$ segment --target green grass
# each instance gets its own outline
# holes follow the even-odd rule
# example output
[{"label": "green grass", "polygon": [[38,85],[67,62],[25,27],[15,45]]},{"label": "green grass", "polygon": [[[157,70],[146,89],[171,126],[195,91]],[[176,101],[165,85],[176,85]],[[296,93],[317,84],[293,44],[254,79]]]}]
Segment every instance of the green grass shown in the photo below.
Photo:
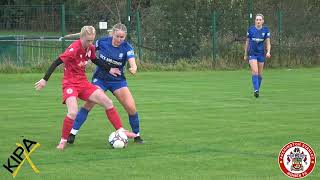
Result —
[{"label": "green grass", "polygon": [[[107,138],[112,129],[105,117],[101,107],[96,107],[90,114],[88,120],[81,130],[74,145],[70,146],[63,152],[59,152],[55,148],[60,136],[62,121],[67,109],[61,104],[61,74],[54,74],[47,87],[42,92],[34,92],[33,83],[42,77],[42,74],[0,74],[0,133],[1,139],[0,162],[4,163],[16,147],[14,143],[22,141],[23,137],[39,142],[42,146],[31,155],[32,160],[40,170],[40,174],[35,174],[29,165],[25,162],[16,179],[134,179],[138,180],[149,179],[181,179],[185,180],[204,179],[283,180],[288,179],[280,170],[277,163],[277,157],[282,146],[291,141],[298,140],[308,143],[315,151],[319,159],[320,147],[319,95],[320,68],[315,69],[281,70],[266,70],[260,99],[255,99],[252,94],[249,71],[181,72],[143,72],[134,77],[129,77],[129,84],[136,101],[141,120],[142,134],[147,144],[137,145],[130,142],[127,149],[119,150],[111,149],[106,143]],[[126,115],[122,107],[114,100],[126,127],[129,128]],[[319,161],[314,171],[306,179],[319,179]],[[1,166],[0,171],[0,179],[11,179],[11,175]]]}]

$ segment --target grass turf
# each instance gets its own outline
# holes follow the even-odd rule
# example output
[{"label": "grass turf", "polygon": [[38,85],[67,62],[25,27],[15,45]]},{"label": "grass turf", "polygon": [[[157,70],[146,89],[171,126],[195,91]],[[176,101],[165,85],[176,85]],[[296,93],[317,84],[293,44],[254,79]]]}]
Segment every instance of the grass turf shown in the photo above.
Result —
[{"label": "grass turf", "polygon": [[[137,145],[130,142],[127,149],[119,150],[111,149],[106,143],[108,135],[112,132],[112,127],[106,119],[102,108],[95,107],[79,134],[74,145],[68,147],[64,152],[60,152],[55,149],[60,137],[62,121],[66,113],[66,108],[61,103],[61,74],[54,74],[43,91],[35,92],[32,85],[43,76],[40,74],[0,74],[0,95],[1,99],[0,108],[0,134],[1,138],[0,160],[2,164],[6,164],[7,159],[16,147],[15,143],[20,142],[25,138],[39,142],[42,146],[31,155],[31,159],[40,170],[40,174],[35,174],[26,161],[17,176],[18,179],[150,179],[241,179],[249,180],[254,179],[288,179],[280,170],[277,163],[277,157],[282,146],[291,141],[298,140],[306,142],[315,150],[316,154],[320,153],[319,125],[320,69],[279,70],[269,70],[265,71],[260,99],[253,98],[250,76],[248,71],[183,72],[143,72],[133,77],[128,77],[129,85],[134,95],[141,120],[142,135],[147,144]],[[129,128],[127,116],[117,101],[113,98],[114,102],[120,113],[126,128]],[[306,179],[319,179],[319,162],[312,173]],[[11,179],[11,175],[1,166],[0,171],[0,179]]]}]

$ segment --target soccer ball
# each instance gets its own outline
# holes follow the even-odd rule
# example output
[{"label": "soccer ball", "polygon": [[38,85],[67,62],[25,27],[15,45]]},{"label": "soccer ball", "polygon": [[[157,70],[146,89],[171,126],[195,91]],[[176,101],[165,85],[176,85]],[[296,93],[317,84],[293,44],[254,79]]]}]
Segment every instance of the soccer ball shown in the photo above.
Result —
[{"label": "soccer ball", "polygon": [[111,133],[108,140],[109,143],[113,148],[118,149],[124,148],[126,147],[128,143],[128,139],[126,135],[123,131],[119,130],[121,131],[116,131]]}]

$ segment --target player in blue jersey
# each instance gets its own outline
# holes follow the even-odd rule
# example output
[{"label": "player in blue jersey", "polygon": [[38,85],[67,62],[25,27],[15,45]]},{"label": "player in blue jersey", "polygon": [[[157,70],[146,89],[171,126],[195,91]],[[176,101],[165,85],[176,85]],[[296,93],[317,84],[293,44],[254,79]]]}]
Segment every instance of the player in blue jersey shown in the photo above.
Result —
[{"label": "player in blue jersey", "polygon": [[[271,57],[270,50],[271,52],[270,33],[270,32],[268,28],[269,27],[263,26],[264,22],[264,16],[261,14],[257,14],[255,18],[255,26],[253,26],[249,27],[247,34],[247,39],[245,44],[244,53],[244,59],[249,61],[250,67],[251,67],[252,77],[252,82],[254,91],[254,95],[257,99],[259,96],[259,92],[262,80],[262,74],[264,66],[265,60],[265,58],[269,58]],[[265,47],[265,43],[266,45],[266,50]]]},{"label": "player in blue jersey", "polygon": [[[112,35],[110,36],[103,37],[96,41],[96,48],[98,55],[100,59],[106,61],[111,67],[118,68],[120,71],[115,76],[104,70],[100,68],[97,68],[94,74],[92,79],[92,83],[97,86],[101,89],[105,91],[111,91],[118,100],[122,105],[128,114],[131,127],[134,134],[134,142],[139,143],[144,143],[140,135],[140,122],[138,114],[136,108],[135,102],[131,93],[128,87],[126,79],[124,75],[125,67],[126,63],[128,62],[130,66],[129,71],[132,74],[136,74],[137,70],[137,66],[135,61],[134,50],[130,43],[125,40],[127,32],[126,26],[120,23],[117,24],[112,27]],[[75,136],[82,125],[85,121],[87,117],[89,112],[95,104],[93,102],[87,101],[84,106],[80,109],[73,125],[73,127],[68,138],[68,143],[73,143],[75,139]]]}]

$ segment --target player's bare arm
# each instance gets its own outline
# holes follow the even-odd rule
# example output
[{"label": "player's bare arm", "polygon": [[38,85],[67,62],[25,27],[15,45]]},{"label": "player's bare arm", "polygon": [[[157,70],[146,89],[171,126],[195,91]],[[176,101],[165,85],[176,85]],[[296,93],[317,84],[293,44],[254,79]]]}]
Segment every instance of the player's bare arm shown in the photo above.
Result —
[{"label": "player's bare arm", "polygon": [[266,41],[266,48],[267,50],[266,57],[269,58],[271,57],[271,42],[270,38],[267,38]]},{"label": "player's bare arm", "polygon": [[134,75],[134,73],[135,75],[137,71],[137,67],[136,63],[135,58],[130,58],[128,61],[130,66],[129,71],[130,73]]},{"label": "player's bare arm", "polygon": [[76,39],[80,38],[80,31],[79,33],[69,34],[59,38],[60,42],[62,39]]},{"label": "player's bare arm", "polygon": [[249,41],[249,40],[247,37],[244,47],[244,60],[247,60],[247,53]]}]

